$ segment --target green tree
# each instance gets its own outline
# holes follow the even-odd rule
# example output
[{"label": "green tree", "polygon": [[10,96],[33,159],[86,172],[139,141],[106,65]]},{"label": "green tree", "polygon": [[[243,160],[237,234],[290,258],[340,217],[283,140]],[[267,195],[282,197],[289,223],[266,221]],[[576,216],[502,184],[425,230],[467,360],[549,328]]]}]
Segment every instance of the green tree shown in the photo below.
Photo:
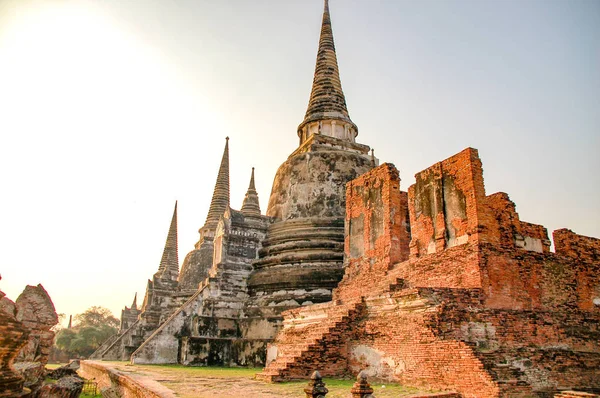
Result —
[{"label": "green tree", "polygon": [[112,315],[111,311],[105,308],[98,306],[92,306],[83,313],[81,314],[77,314],[74,318],[75,322],[77,326],[90,326],[97,327],[107,325],[118,328],[119,324],[119,320]]},{"label": "green tree", "polygon": [[113,316],[109,309],[97,306],[93,306],[81,314],[75,315],[75,326],[70,329],[62,329],[56,334],[55,346],[73,356],[82,357],[88,357],[107,339],[118,332],[119,320]]}]

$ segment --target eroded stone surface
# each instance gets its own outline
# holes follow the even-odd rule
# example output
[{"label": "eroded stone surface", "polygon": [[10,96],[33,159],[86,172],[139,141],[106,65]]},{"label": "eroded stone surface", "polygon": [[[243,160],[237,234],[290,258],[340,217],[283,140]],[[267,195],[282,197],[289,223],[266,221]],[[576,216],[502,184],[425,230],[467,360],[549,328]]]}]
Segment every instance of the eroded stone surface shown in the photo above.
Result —
[{"label": "eroded stone surface", "polygon": [[67,376],[62,378],[55,383],[45,384],[40,390],[37,397],[42,398],[78,398],[82,391],[84,383],[83,378],[76,376]]},{"label": "eroded stone surface", "polygon": [[22,349],[18,356],[17,361],[30,362],[39,362],[44,366],[48,361],[55,333],[50,329],[58,323],[58,317],[51,299],[46,291],[41,284],[34,286],[27,286],[15,302],[17,311],[16,318],[30,331],[27,343]]},{"label": "eroded stone surface", "polygon": [[52,301],[41,284],[36,286],[27,286],[18,298],[15,303],[6,298],[4,293],[0,291],[0,397],[6,396],[17,397],[33,392],[35,394],[44,381],[45,372],[44,367],[48,360],[55,332],[49,330],[58,323],[58,317],[55,311]]},{"label": "eroded stone surface", "polygon": [[16,308],[13,302],[6,298],[4,293],[0,290],[0,396],[18,396],[23,393],[24,377],[19,374],[15,369],[13,365],[14,360],[20,350],[27,342],[28,330],[21,322],[16,319]]}]

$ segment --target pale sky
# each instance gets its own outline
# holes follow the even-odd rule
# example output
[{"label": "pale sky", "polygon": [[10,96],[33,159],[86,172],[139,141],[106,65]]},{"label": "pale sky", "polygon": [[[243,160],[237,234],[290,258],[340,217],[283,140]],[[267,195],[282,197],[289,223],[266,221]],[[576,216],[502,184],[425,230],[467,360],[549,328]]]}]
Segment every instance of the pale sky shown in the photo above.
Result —
[{"label": "pale sky", "polygon": [[[147,281],[158,268],[175,200],[179,201],[179,263],[193,247],[206,217],[226,136],[230,136],[231,207],[240,209],[253,165],[263,213],[266,209],[275,170],[297,146],[296,126],[303,120],[311,88],[322,13],[322,0],[218,0],[140,1],[0,0],[0,287],[13,301],[27,284],[44,284],[60,313],[77,314],[94,305],[106,306],[118,316],[137,291],[141,301]],[[341,77],[350,115],[359,128],[358,142],[372,146],[381,162],[393,162],[400,171],[403,191],[413,182],[415,173],[468,147],[478,148],[482,159],[487,193],[507,191],[524,221],[542,224],[550,231],[566,227],[584,235],[600,237],[600,156],[600,1],[506,0],[484,1],[329,0]]]}]

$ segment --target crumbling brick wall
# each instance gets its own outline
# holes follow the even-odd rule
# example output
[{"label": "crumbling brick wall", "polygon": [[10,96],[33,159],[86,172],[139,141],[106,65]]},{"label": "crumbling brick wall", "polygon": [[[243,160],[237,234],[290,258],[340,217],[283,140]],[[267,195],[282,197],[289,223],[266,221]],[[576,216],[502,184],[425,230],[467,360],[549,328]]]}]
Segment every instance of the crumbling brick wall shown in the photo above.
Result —
[{"label": "crumbling brick wall", "polygon": [[482,217],[482,227],[481,242],[489,243],[506,248],[516,248],[543,253],[548,253],[550,250],[550,244],[546,228],[540,225],[520,221],[515,205],[506,193],[499,192],[485,197],[486,211]]},{"label": "crumbling brick wall", "polygon": [[476,397],[481,398],[498,396],[500,390],[491,375],[486,372],[483,364],[474,352],[469,343],[451,336],[444,335],[444,331],[452,332],[464,321],[464,317],[457,313],[453,307],[467,308],[476,305],[479,301],[477,290],[466,290],[404,289],[399,291],[366,299],[367,315],[362,321],[357,329],[363,331],[357,338],[350,341],[350,353],[349,364],[351,371],[364,370],[371,376],[396,381],[406,385],[416,386],[433,389],[458,391],[466,397]]},{"label": "crumbling brick wall", "polygon": [[560,256],[564,256],[586,262],[600,262],[600,239],[579,235],[568,229],[560,229],[553,232],[553,236],[555,247],[555,253]]},{"label": "crumbling brick wall", "polygon": [[353,299],[359,297],[372,290],[374,280],[382,280],[394,263],[407,260],[409,256],[410,231],[408,221],[407,193],[400,190],[400,180],[398,170],[391,164],[385,163],[347,184],[346,204],[345,263],[345,276],[334,292],[334,299]]},{"label": "crumbling brick wall", "polygon": [[485,195],[481,163],[476,149],[468,148],[458,154],[436,164],[421,172],[416,174],[416,183],[409,188],[409,200],[411,235],[410,252],[412,256],[417,257],[441,251],[447,247],[451,247],[476,241],[480,227],[480,215],[484,210],[484,199]]},{"label": "crumbling brick wall", "polygon": [[556,256],[571,259],[571,265],[576,274],[576,288],[579,308],[591,311],[600,309],[600,239],[579,235],[567,229],[555,230],[553,234]]}]

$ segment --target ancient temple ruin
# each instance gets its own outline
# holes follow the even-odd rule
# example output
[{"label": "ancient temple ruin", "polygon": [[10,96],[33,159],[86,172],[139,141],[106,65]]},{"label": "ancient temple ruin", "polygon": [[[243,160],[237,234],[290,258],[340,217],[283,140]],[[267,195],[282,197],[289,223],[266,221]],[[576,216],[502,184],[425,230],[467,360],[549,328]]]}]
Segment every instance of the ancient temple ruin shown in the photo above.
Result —
[{"label": "ancient temple ruin", "polygon": [[467,149],[416,174],[416,183],[405,192],[401,191],[399,173],[393,165],[386,163],[347,184],[345,256],[345,276],[334,292],[332,302],[289,310],[284,313],[284,325],[268,351],[268,365],[258,377],[270,381],[306,378],[316,368],[325,376],[344,375],[362,370],[371,376],[413,386],[456,391],[466,398],[551,396],[558,390],[575,389],[599,392],[600,383],[600,240],[578,235],[567,229],[554,231],[555,253],[551,252],[547,231],[543,226],[521,221],[512,201],[502,192],[485,195],[481,162],[475,149]]},{"label": "ancient temple ruin", "polygon": [[230,207],[229,138],[226,142],[205,224],[199,230],[199,240],[178,269],[176,204],[159,268],[148,283],[142,306],[138,309],[137,300],[123,310],[120,333],[100,347],[93,358],[130,360],[136,363],[179,363],[189,365],[268,365],[258,377],[267,381],[307,378],[316,368],[326,376],[355,374],[363,368],[368,375],[416,386],[454,390],[467,397],[528,396],[570,388],[599,390],[600,366],[600,240],[577,235],[568,230],[554,231],[554,253],[545,227],[521,221],[507,193],[486,194],[477,149],[467,149],[416,174],[416,184],[401,192],[399,173],[389,162],[380,166],[368,146],[356,142],[358,128],[350,119],[339,76],[328,3],[325,1],[315,72],[307,113],[298,128],[299,146],[277,170],[265,216],[261,213],[252,170],[248,189],[239,211]]},{"label": "ancient temple ruin", "polygon": [[281,325],[281,312],[288,309],[331,300],[332,291],[343,277],[344,214],[345,210],[345,184],[378,164],[368,146],[357,143],[358,127],[350,120],[340,80],[328,5],[325,1],[314,79],[308,107],[304,119],[298,128],[299,146],[280,167],[275,178],[266,215],[261,215],[253,169],[249,186],[240,211],[230,208],[229,169],[229,142],[227,138],[208,214],[204,225],[199,230],[200,238],[194,249],[186,256],[179,273],[177,257],[177,213],[175,209],[163,255],[158,271],[149,282],[141,310],[135,302],[123,310],[120,333],[100,347],[92,357],[100,359],[131,359],[137,363],[229,364],[264,364],[267,343],[273,339]]}]

